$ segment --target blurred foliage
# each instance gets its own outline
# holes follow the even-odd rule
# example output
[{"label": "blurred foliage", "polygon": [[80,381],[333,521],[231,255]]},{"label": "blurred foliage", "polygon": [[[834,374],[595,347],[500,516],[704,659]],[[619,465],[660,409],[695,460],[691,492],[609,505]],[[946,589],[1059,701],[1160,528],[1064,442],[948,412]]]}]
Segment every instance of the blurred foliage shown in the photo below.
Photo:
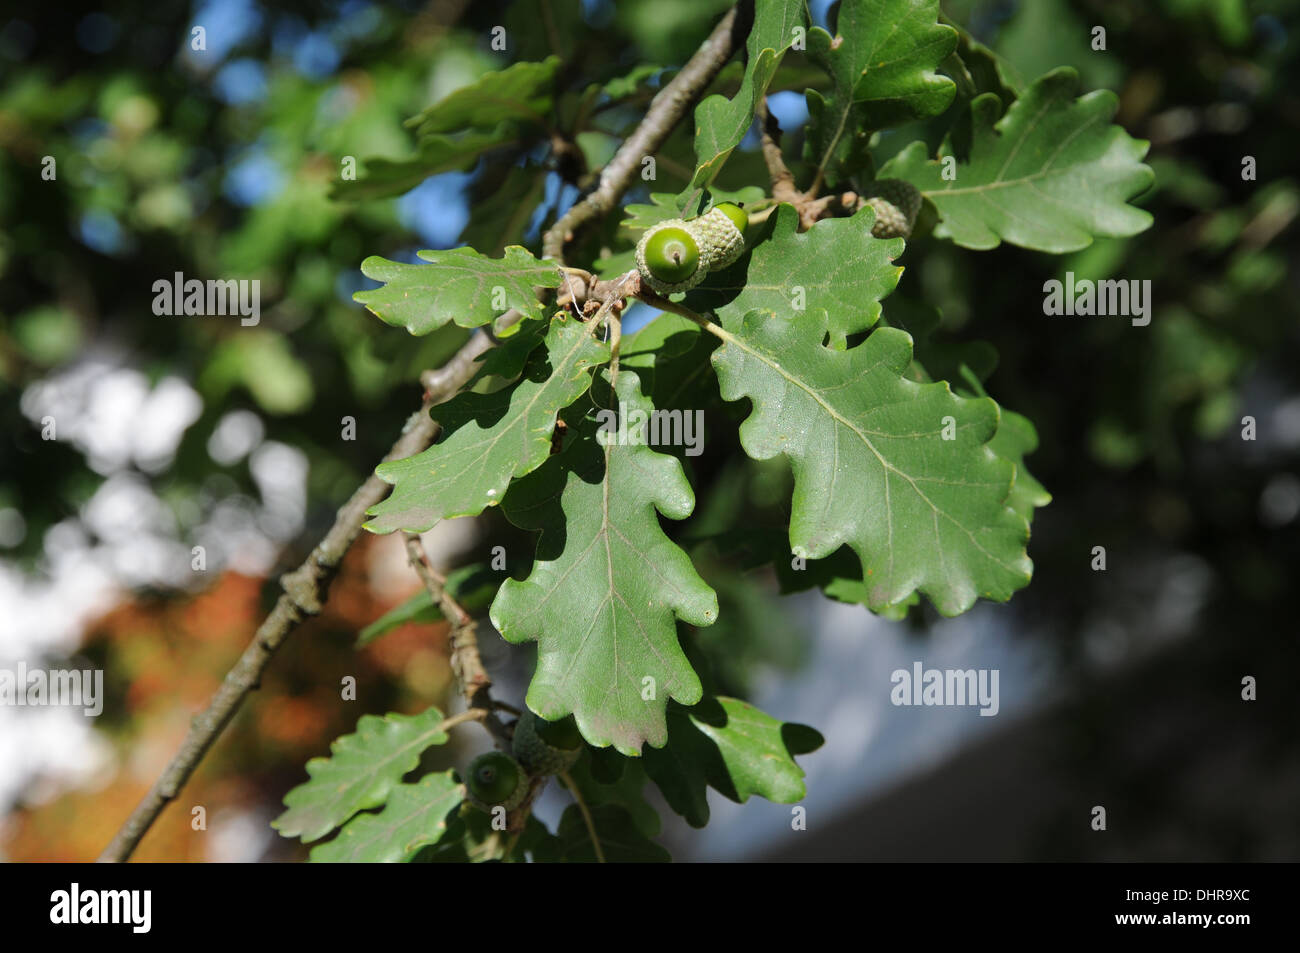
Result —
[{"label": "blurred foliage", "polygon": [[[49,571],[46,530],[75,516],[106,476],[75,443],[43,441],[22,400],[32,387],[94,356],[141,370],[151,384],[174,374],[197,390],[203,407],[171,456],[141,475],[169,508],[181,542],[229,496],[259,494],[247,458],[221,465],[207,450],[220,421],[235,410],[258,415],[266,438],[300,449],[308,459],[306,523],[277,566],[296,565],[392,442],[419,397],[418,372],[441,363],[469,333],[453,326],[417,340],[366,315],[350,294],[373,285],[358,270],[368,254],[413,262],[415,250],[471,244],[491,256],[513,242],[537,251],[541,231],[588,185],[664,79],[696,46],[726,2],[529,0],[513,3],[218,2],[188,6],[117,0],[29,7],[0,16],[0,504],[21,511],[26,529],[3,556],[35,577]],[[1157,222],[1150,231],[1053,259],[1006,246],[978,255],[926,237],[908,244],[898,298],[933,310],[959,345],[987,342],[989,391],[1033,420],[1042,443],[1029,464],[1055,499],[1034,524],[1035,581],[1008,610],[1086,671],[1100,627],[1140,642],[1145,592],[1138,569],[1189,559],[1207,569],[1200,632],[1246,632],[1261,654],[1232,657],[1235,665],[1295,662],[1275,638],[1296,628],[1283,600],[1300,559],[1293,478],[1300,469],[1300,229],[1300,175],[1293,156],[1300,118],[1300,23],[1289,0],[945,0],[944,10],[1029,80],[1060,64],[1078,68],[1085,89],[1109,86],[1122,96],[1118,122],[1150,143],[1157,186],[1140,201]],[[118,772],[97,787],[17,809],[2,848],[13,859],[89,859],[133,806],[269,605],[273,583],[224,574],[203,594],[143,591],[92,627],[83,651],[114,674],[102,729],[123,755]],[[395,606],[369,595],[359,549],[350,556],[324,617],[294,638],[192,784],[193,803],[270,812],[305,760],[355,725],[355,711],[412,710],[442,698],[448,680],[428,626],[403,625],[354,655],[356,633]],[[742,514],[757,531],[788,522],[789,471],[731,455],[739,407],[711,416],[704,456],[682,459],[700,502],[695,518],[670,531],[691,543],[704,576],[736,610],[687,641],[707,658],[719,690],[744,696],[764,670],[796,667],[805,647],[781,618],[770,570],[745,574],[708,530]],[[554,109],[401,197],[352,202],[330,197],[345,158],[408,163],[425,147],[404,121],[495,69],[558,55]],[[1043,316],[1042,283],[1065,274],[1151,281],[1155,313],[1145,329],[1121,319]],[[259,278],[261,325],[243,329],[236,318],[154,316],[152,284],[180,272],[188,278]],[[172,809],[142,847],[141,859],[201,858],[184,813]],[[654,192],[679,192],[694,166],[690,122],[659,152]],[[464,563],[488,563],[487,539],[515,554],[530,549],[519,533],[490,511]],[[574,251],[584,265],[629,246],[613,215]],[[763,164],[747,140],[718,182],[730,189]],[[788,55],[771,89],[802,88],[813,73],[803,55]],[[883,135],[876,161],[932,131],[916,124]],[[340,705],[334,692],[344,673],[362,681],[357,705]],[[1120,572],[1085,572],[1091,546],[1102,544]],[[191,25],[207,22],[207,52],[186,48]],[[715,91],[735,92],[736,63],[716,80]],[[489,45],[497,24],[512,38],[504,53]],[[802,129],[790,128],[785,153],[800,156]],[[1106,27],[1106,51],[1089,47],[1092,26]],[[1243,415],[1257,419],[1257,440],[1240,439]],[[339,439],[343,417],[356,418],[355,440]],[[1256,160],[1258,180],[1242,180],[1244,156]],[[626,200],[647,203],[651,189],[638,186]],[[924,626],[928,609],[911,609],[910,624]],[[58,177],[41,177],[47,155]]]}]

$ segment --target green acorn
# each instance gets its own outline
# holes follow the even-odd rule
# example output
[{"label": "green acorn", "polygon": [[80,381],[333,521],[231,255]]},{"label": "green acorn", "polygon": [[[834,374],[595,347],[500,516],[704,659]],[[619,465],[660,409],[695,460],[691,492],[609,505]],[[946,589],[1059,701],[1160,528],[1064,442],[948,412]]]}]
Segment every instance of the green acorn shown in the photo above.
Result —
[{"label": "green acorn", "polygon": [[747,222],[747,215],[740,207],[732,203],[721,203],[687,224],[694,230],[705,260],[705,268],[710,272],[720,270],[735,262],[744,251],[744,227]]},{"label": "green acorn", "polygon": [[519,762],[505,752],[493,751],[477,756],[466,769],[465,781],[473,803],[487,812],[497,805],[511,811],[523,802],[529,787],[529,778]]},{"label": "green acorn", "polygon": [[875,221],[871,233],[878,238],[910,237],[913,228],[922,203],[921,193],[910,183],[897,179],[885,179],[872,182],[863,193],[867,203],[875,210]]},{"label": "green acorn", "polygon": [[577,760],[581,753],[583,740],[571,715],[554,723],[541,718],[526,709],[515,724],[512,747],[514,755],[531,775],[552,775],[567,771]]},{"label": "green acorn", "polygon": [[688,290],[696,286],[708,273],[695,231],[682,219],[670,219],[656,225],[645,232],[636,248],[637,266],[643,280],[657,293],[665,295]]}]

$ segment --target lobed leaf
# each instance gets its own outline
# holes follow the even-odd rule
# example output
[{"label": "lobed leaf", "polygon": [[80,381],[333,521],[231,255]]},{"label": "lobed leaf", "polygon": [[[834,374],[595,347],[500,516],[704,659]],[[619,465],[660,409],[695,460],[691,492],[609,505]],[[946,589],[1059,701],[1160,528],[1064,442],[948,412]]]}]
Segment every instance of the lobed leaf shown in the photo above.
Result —
[{"label": "lobed leaf", "polygon": [[1111,124],[1119,99],[1110,91],[1096,91],[1077,98],[1078,76],[1073,69],[1060,68],[1038,79],[1004,112],[998,94],[985,93],[972,100],[969,162],[957,162],[955,178],[944,179],[944,158],[956,152],[950,135],[936,160],[928,159],[923,142],[911,143],[880,170],[880,176],[910,180],[937,208],[941,218],[934,233],[970,249],[990,249],[1005,241],[1027,248],[1059,253],[1086,248],[1096,236],[1121,237],[1137,234],[1151,225],[1151,215],[1126,203],[1152,185],[1153,172],[1141,162],[1149,145]]},{"label": "lobed leaf", "polygon": [[354,733],[340,737],[332,744],[330,757],[312,759],[305,765],[310,780],[292,789],[284,798],[287,810],[271,823],[284,837],[300,837],[305,842],[316,840],[342,824],[359,811],[375,808],[383,804],[404,775],[416,767],[423,752],[431,746],[444,744],[449,736],[439,728],[445,717],[437,708],[431,707],[417,715],[362,716]]},{"label": "lobed leaf", "polygon": [[561,272],[550,262],[539,260],[521,246],[508,246],[502,259],[493,259],[468,248],[418,252],[419,257],[430,264],[416,265],[395,262],[373,255],[362,261],[361,270],[367,277],[384,283],[384,287],[355,293],[353,298],[386,323],[407,329],[413,335],[425,335],[451,322],[467,329],[487,324],[513,307],[529,318],[543,318],[546,310],[535,294],[534,287],[555,288],[562,282]]},{"label": "lobed leaf", "polygon": [[739,322],[750,310],[766,310],[780,316],[781,320],[803,325],[822,321],[834,347],[844,348],[847,336],[871,328],[881,315],[881,300],[895,288],[903,269],[891,263],[903,251],[902,239],[880,240],[870,235],[875,213],[867,206],[849,218],[827,219],[800,234],[798,214],[791,205],[779,205],[768,239],[755,241],[751,252],[726,269],[712,275],[689,295],[686,303],[698,311],[712,310],[722,319]]},{"label": "lobed leaf", "polygon": [[710,186],[734,149],[741,141],[753,122],[757,107],[773,78],[785,52],[797,38],[796,28],[806,28],[806,4],[801,0],[763,0],[755,4],[754,21],[747,40],[748,62],[740,89],[731,101],[720,95],[708,96],[695,109],[695,143],[697,167],[691,181],[691,189],[695,195]]},{"label": "lobed leaf", "polygon": [[805,774],[795,761],[793,756],[813,752],[825,742],[819,732],[805,725],[782,722],[744,701],[721,696],[708,698],[690,709],[674,707],[669,714],[669,742],[662,750],[646,749],[645,770],[660,789],[670,806],[694,827],[705,827],[710,817],[706,789],[710,786],[732,800],[742,804],[756,794],[776,803],[796,803],[806,795]]},{"label": "lobed leaf", "polygon": [[[506,580],[490,609],[492,622],[509,642],[538,641],[538,663],[526,698],[530,709],[553,721],[573,712],[582,735],[595,747],[613,745],[626,755],[636,756],[645,742],[660,747],[668,738],[664,712],[670,697],[689,705],[701,698],[702,685],[678,643],[676,619],[704,627],[717,619],[717,597],[696,573],[688,556],[662,532],[657,513],[675,520],[685,519],[694,507],[694,496],[677,459],[639,443],[597,442],[602,419],[591,412],[569,425],[564,451],[510,489],[503,511],[515,524],[542,532],[531,574],[524,581]],[[616,382],[621,421],[632,413],[649,414],[654,408],[642,395],[637,374],[625,368]],[[611,408],[609,387],[602,387],[598,407]]]},{"label": "lobed leaf", "polygon": [[[394,486],[391,495],[367,511],[373,517],[364,527],[372,532],[425,531],[444,518],[475,515],[502,501],[511,480],[533,471],[547,459],[558,412],[585,394],[591,384],[591,368],[609,359],[609,346],[595,339],[587,325],[557,312],[546,335],[544,348],[529,356],[518,383],[486,395],[466,390],[438,410],[447,432],[441,440],[418,455],[381,464],[375,473]],[[520,347],[497,349],[485,364],[485,370],[514,370],[513,363],[532,341],[524,336]]]},{"label": "lobed leaf", "polygon": [[541,62],[520,62],[500,71],[485,73],[474,82],[462,87],[407,121],[406,126],[416,128],[421,141],[430,136],[470,128],[477,129],[492,128],[504,121],[514,120],[544,124],[551,110],[555,80],[561,65],[559,56],[552,56]]},{"label": "lobed leaf", "polygon": [[939,0],[844,0],[839,8],[835,38],[819,27],[809,32],[809,57],[824,67],[833,80],[829,97],[810,89],[806,95],[809,110],[808,155],[835,182],[871,168],[866,142],[871,131],[945,112],[956,93],[953,81],[935,72],[958,44],[956,31],[939,23]]},{"label": "lobed leaf", "polygon": [[427,775],[414,784],[399,784],[393,788],[382,811],[354,816],[334,839],[312,848],[310,862],[390,863],[410,861],[422,847],[436,843],[447,833],[449,816],[465,798],[465,789],[451,770]]},{"label": "lobed leaf", "polygon": [[729,321],[729,335],[712,356],[725,400],[751,399],[754,409],[739,431],[743,448],[756,460],[783,454],[791,460],[795,482],[790,525],[791,551],[808,559],[827,557],[846,542],[860,558],[873,612],[898,604],[919,590],[946,616],[964,612],[980,597],[1003,601],[1030,580],[1031,564],[1025,551],[1029,531],[1026,520],[1006,505],[1015,469],[987,446],[998,425],[998,407],[992,400],[959,398],[943,383],[919,384],[904,378],[911,359],[911,340],[904,332],[880,327],[857,347],[841,352],[817,346],[805,328],[763,312],[752,312],[741,321]]}]

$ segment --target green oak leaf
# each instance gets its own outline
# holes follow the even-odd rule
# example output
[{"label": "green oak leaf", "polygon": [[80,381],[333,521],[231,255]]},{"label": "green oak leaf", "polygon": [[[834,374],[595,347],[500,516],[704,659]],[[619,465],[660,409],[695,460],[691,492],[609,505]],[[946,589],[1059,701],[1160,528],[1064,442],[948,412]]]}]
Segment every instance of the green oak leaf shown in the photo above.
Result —
[{"label": "green oak leaf", "polygon": [[663,313],[635,333],[624,338],[620,350],[621,367],[634,369],[640,377],[644,391],[657,409],[689,413],[719,404],[716,381],[709,358],[718,342],[692,321],[672,313]]},{"label": "green oak leaf", "polygon": [[862,343],[844,352],[823,348],[796,322],[776,320],[770,313],[752,312],[741,321],[731,319],[723,345],[712,355],[724,400],[751,399],[754,409],[739,431],[742,445],[751,458],[763,460],[782,454],[790,459],[795,481],[790,523],[791,551],[808,559],[823,558],[846,543],[858,554],[869,589],[867,605],[874,611],[898,604],[916,590],[929,597],[944,616],[967,610],[979,596],[1003,602],[1029,581],[1032,565],[1025,551],[1029,525],[1006,504],[1015,468],[987,447],[999,423],[994,401],[954,396],[946,383],[921,384],[905,379],[912,352],[910,336],[893,328],[878,328]]},{"label": "green oak leaf", "polygon": [[945,157],[955,152],[950,136],[936,160],[929,160],[923,143],[913,142],[879,170],[882,178],[905,178],[935,205],[941,217],[934,234],[970,249],[989,249],[1005,242],[1057,254],[1087,247],[1095,237],[1128,237],[1149,227],[1152,215],[1126,203],[1150,187],[1155,176],[1142,161],[1149,143],[1131,138],[1120,126],[1110,124],[1119,103],[1114,93],[1102,90],[1076,98],[1079,80],[1074,70],[1062,67],[1039,78],[1003,113],[1001,99],[994,93],[981,94],[971,102],[972,129],[968,163],[957,163],[955,179],[944,179]]},{"label": "green oak leaf", "polygon": [[740,89],[731,101],[720,95],[709,96],[695,108],[695,143],[697,167],[691,181],[693,194],[710,186],[734,149],[741,141],[753,122],[757,108],[775,74],[785,52],[799,36],[795,28],[806,28],[806,4],[801,0],[765,0],[755,4],[754,21],[747,40],[748,62]]},{"label": "green oak leaf", "polygon": [[694,827],[705,827],[710,816],[705,788],[712,787],[733,801],[744,803],[754,793],[777,803],[795,803],[805,796],[804,772],[795,761],[793,756],[813,752],[825,742],[819,732],[807,726],[782,722],[744,701],[726,697],[709,697],[690,709],[674,706],[669,713],[669,741],[665,748],[645,750],[645,770],[660,789],[670,806]]},{"label": "green oak leaf", "polygon": [[839,187],[855,177],[871,179],[874,173],[874,157],[870,147],[872,135],[867,119],[868,103],[850,103],[846,112],[839,110],[833,99],[828,99],[815,89],[807,89],[805,95],[808,117],[802,155],[805,162],[822,172],[824,184],[829,188]]},{"label": "green oak leaf", "polygon": [[808,140],[819,162],[819,170],[830,168],[836,179],[865,169],[863,133],[915,119],[936,115],[947,109],[955,95],[954,82],[934,71],[957,47],[958,33],[938,22],[940,0],[843,0],[839,9],[835,37],[818,27],[809,33],[809,56],[824,67],[834,82],[829,98],[811,90],[806,96],[809,108]]},{"label": "green oak leaf", "polygon": [[1051,495],[1041,483],[1026,469],[1024,458],[1037,449],[1038,441],[1036,430],[1029,419],[1015,412],[1002,408],[998,430],[988,445],[998,456],[1014,463],[1016,468],[1014,482],[1006,504],[1026,520],[1032,519],[1034,509],[1047,505],[1052,499]]},{"label": "green oak leaf", "polygon": [[1005,106],[1009,106],[1018,96],[1025,82],[1012,64],[993,50],[973,38],[967,30],[945,18],[940,18],[942,22],[956,30],[960,37],[955,53],[961,67],[953,70],[958,87],[958,94],[969,100],[982,93],[996,93]]},{"label": "green oak leaf", "polygon": [[487,132],[472,132],[456,137],[441,135],[428,136],[420,141],[417,155],[407,159],[367,158],[357,179],[334,182],[331,188],[331,197],[338,200],[359,201],[389,197],[406,193],[430,176],[443,172],[469,170],[484,152],[501,146],[513,144],[518,141],[507,127]]},{"label": "green oak leaf", "polygon": [[589,807],[609,803],[618,804],[630,813],[639,830],[647,837],[652,838],[658,836],[661,830],[661,821],[657,811],[645,798],[643,792],[647,779],[641,764],[631,759],[625,759],[618,777],[608,782],[597,778],[593,769],[593,749],[586,749],[577,763],[570,769],[569,774],[582,799]]},{"label": "green oak leaf", "polygon": [[[631,814],[620,805],[609,803],[592,807],[590,811],[596,836],[600,843],[606,863],[666,863],[672,859],[668,851],[648,838],[637,826]],[[557,831],[559,859],[571,863],[589,863],[598,861],[589,831],[578,805],[570,805],[563,814]]]},{"label": "green oak leaf", "polygon": [[443,99],[407,121],[406,126],[416,128],[421,141],[430,136],[469,128],[476,129],[493,128],[503,121],[512,120],[544,124],[552,106],[554,83],[562,62],[558,56],[552,56],[541,62],[520,62],[500,71],[486,73],[473,82],[456,90]]},{"label": "green oak leaf", "polygon": [[[609,80],[598,87],[601,96],[606,97],[606,101],[614,101],[623,99],[635,94],[646,86],[647,82],[664,71],[664,67],[653,64],[639,64],[626,73]],[[669,71],[660,78],[660,85],[666,84],[676,71]]]},{"label": "green oak leaf", "polygon": [[[509,642],[538,641],[538,663],[526,699],[530,709],[553,721],[573,712],[582,735],[595,747],[612,745],[629,757],[639,754],[642,744],[662,745],[668,736],[663,713],[670,697],[690,705],[700,698],[703,687],[678,643],[676,619],[698,626],[709,626],[717,617],[717,596],[697,574],[688,556],[662,532],[657,513],[678,521],[692,512],[695,498],[677,459],[636,442],[626,429],[607,435],[601,429],[612,401],[602,373],[600,389],[592,389],[600,409],[569,425],[564,450],[509,490],[503,509],[515,525],[542,531],[532,572],[524,581],[506,580],[489,613],[493,624]],[[637,374],[624,368],[617,383],[621,427],[655,410],[642,394]]]},{"label": "green oak leaf", "polygon": [[447,833],[449,816],[465,798],[465,789],[450,770],[425,776],[416,783],[395,785],[382,811],[357,815],[344,825],[336,838],[312,848],[310,862],[338,863],[342,862],[389,863],[410,861],[421,848],[438,842]]},{"label": "green oak leaf", "polygon": [[438,709],[431,707],[417,715],[361,716],[355,733],[338,738],[332,743],[330,757],[310,759],[305,768],[311,779],[293,789],[283,798],[287,810],[271,823],[284,837],[300,837],[305,842],[315,841],[359,812],[383,805],[403,776],[417,766],[421,754],[429,747],[444,744],[449,738],[440,727],[445,718]]},{"label": "green oak leaf", "polygon": [[798,214],[791,205],[779,205],[767,240],[756,240],[752,250],[728,268],[709,276],[705,283],[689,293],[686,303],[697,311],[713,310],[722,320],[738,320],[752,310],[770,310],[782,320],[803,325],[823,317],[833,346],[842,349],[848,336],[872,327],[881,315],[880,300],[894,289],[903,270],[891,262],[905,247],[901,239],[879,240],[870,235],[875,213],[867,205],[850,218],[826,219],[800,234]]},{"label": "green oak leaf", "polygon": [[[530,472],[547,460],[557,414],[587,392],[591,384],[591,368],[609,359],[609,345],[595,339],[588,326],[560,312],[555,315],[547,332],[544,347],[529,357],[517,384],[486,394],[466,390],[437,410],[446,436],[418,455],[381,464],[375,473],[395,487],[390,495],[367,511],[373,517],[364,527],[373,532],[425,531],[444,518],[475,515],[502,500],[511,481]],[[502,348],[501,361],[513,365],[512,348]],[[488,359],[484,371],[505,369]]]},{"label": "green oak leaf", "polygon": [[418,255],[427,265],[398,263],[373,255],[362,261],[361,270],[368,277],[385,283],[383,287],[354,293],[353,298],[389,325],[406,328],[412,335],[425,335],[451,322],[467,329],[487,324],[513,307],[529,318],[542,318],[546,310],[535,294],[534,287],[555,288],[562,282],[561,272],[550,262],[539,260],[521,246],[508,246],[502,259],[492,259],[468,248],[439,251],[419,250]]},{"label": "green oak leaf", "polygon": [[494,828],[490,814],[466,802],[448,818],[447,830],[437,842],[421,848],[409,859],[414,863],[479,863],[493,861],[507,863],[525,863],[530,857],[536,862],[558,862],[559,840],[533,815],[529,815],[519,838]]}]

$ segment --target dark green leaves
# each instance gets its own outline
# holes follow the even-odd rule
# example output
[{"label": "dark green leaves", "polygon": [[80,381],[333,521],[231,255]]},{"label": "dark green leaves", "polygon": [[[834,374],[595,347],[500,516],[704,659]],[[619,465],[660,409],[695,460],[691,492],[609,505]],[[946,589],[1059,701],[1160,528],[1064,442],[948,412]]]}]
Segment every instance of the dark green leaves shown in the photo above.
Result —
[{"label": "dark green leaves", "polygon": [[669,741],[664,749],[645,749],[645,770],[656,783],[672,808],[696,827],[704,827],[710,817],[705,787],[712,787],[733,801],[743,803],[754,793],[777,803],[794,803],[805,797],[804,771],[794,762],[794,756],[815,751],[824,741],[819,732],[807,726],[781,722],[749,704],[729,697],[709,698],[689,710],[675,707],[669,713]]},{"label": "dark green leaves", "polygon": [[[537,468],[548,456],[557,413],[583,395],[591,385],[591,367],[608,360],[609,346],[594,339],[588,326],[559,314],[551,322],[544,349],[531,355],[518,384],[487,394],[466,391],[438,411],[450,433],[437,444],[412,457],[379,465],[375,473],[395,486],[391,495],[368,511],[373,517],[365,527],[375,532],[424,531],[442,519],[476,514],[501,501],[511,480]],[[492,357],[510,357],[510,347],[495,352]]]},{"label": "dark green leaves", "polygon": [[[1079,82],[1073,69],[1061,68],[1041,77],[1003,113],[1002,102],[994,92],[980,95],[971,102],[972,129],[968,163],[943,158],[954,151],[949,139],[937,160],[928,159],[923,142],[912,143],[879,171],[881,177],[899,177],[914,183],[937,208],[942,218],[934,233],[972,249],[994,248],[1003,240],[1029,248],[1058,253],[1084,248],[1097,236],[1130,236],[1150,226],[1151,215],[1126,203],[1147,189],[1154,179],[1151,170],[1141,163],[1149,144],[1132,138],[1119,126],[1109,124],[1117,109],[1118,98],[1110,91],[1097,91],[1075,99]],[[946,178],[944,168],[956,171]]]},{"label": "dark green leaves", "polygon": [[357,812],[382,805],[403,776],[416,767],[423,751],[434,745],[444,744],[448,737],[439,727],[445,718],[436,708],[431,707],[413,717],[393,713],[383,717],[367,715],[359,719],[356,733],[341,737],[332,744],[330,758],[314,758],[305,766],[311,779],[289,791],[284,800],[287,809],[272,825],[285,837],[300,837],[305,842],[316,840],[345,822]]},{"label": "dark green leaves", "polygon": [[881,314],[880,300],[895,288],[902,270],[891,262],[904,249],[902,240],[878,240],[871,236],[871,213],[865,209],[847,219],[825,219],[803,233],[798,232],[799,215],[790,205],[779,205],[769,239],[756,244],[752,253],[727,269],[711,276],[688,296],[688,303],[699,310],[713,310],[720,318],[738,321],[755,308],[774,312],[783,321],[806,326],[824,319],[834,347],[843,347],[847,336],[872,327]]},{"label": "dark green leaves", "polygon": [[[621,806],[614,804],[603,804],[591,808],[592,822],[606,863],[665,863],[671,860],[669,853],[662,847],[650,840],[636,825],[631,815]],[[558,828],[556,849],[563,861],[574,863],[596,862],[597,856],[589,832],[578,807],[574,805],[566,809]]]},{"label": "dark green leaves", "polygon": [[939,0],[844,0],[839,9],[836,37],[817,27],[809,35],[809,55],[826,69],[834,83],[829,99],[814,90],[807,93],[810,118],[808,137],[810,156],[833,182],[868,166],[864,158],[865,136],[872,130],[941,113],[952,103],[956,91],[953,82],[934,71],[953,52],[958,39],[955,31],[938,23]]},{"label": "dark green leaves", "polygon": [[504,582],[490,612],[493,623],[509,642],[538,641],[538,663],[526,700],[531,709],[552,721],[573,712],[583,736],[596,747],[612,744],[626,754],[637,754],[644,742],[661,746],[668,736],[663,713],[670,697],[691,705],[701,697],[701,683],[678,643],[676,619],[698,626],[709,626],[717,616],[717,597],[695,571],[688,556],[662,532],[657,513],[676,521],[689,516],[695,499],[678,460],[641,443],[632,415],[648,415],[654,409],[642,395],[636,374],[625,368],[618,378],[616,406],[602,385],[598,407],[617,407],[624,429],[596,438],[601,425],[613,419],[590,414],[570,424],[564,451],[510,490],[505,506],[506,515],[520,526],[543,530],[532,571],[526,580]]},{"label": "dark green leaves", "polygon": [[691,182],[692,189],[697,193],[710,185],[735,147],[739,144],[753,121],[757,106],[767,89],[785,52],[797,38],[796,28],[806,29],[805,3],[800,0],[766,0],[755,5],[754,23],[747,41],[748,63],[740,90],[731,101],[720,95],[709,96],[695,110],[697,168]]},{"label": "dark green leaves", "polygon": [[558,56],[552,56],[541,62],[519,62],[497,73],[486,73],[468,86],[461,87],[450,95],[407,121],[421,138],[462,129],[488,129],[507,120],[524,120],[544,125],[551,108],[551,89],[555,84],[555,74],[561,64]]},{"label": "dark green leaves", "polygon": [[502,71],[486,73],[475,82],[455,91],[439,102],[407,121],[407,125],[415,128],[422,140],[428,136],[469,128],[480,129],[491,128],[504,121],[519,120],[544,124],[552,104],[552,91],[561,60],[553,55],[542,62],[520,62]]},{"label": "dark green leaves", "polygon": [[1013,487],[1007,501],[1008,505],[1026,520],[1031,520],[1034,508],[1046,506],[1051,500],[1051,496],[1040,482],[1030,474],[1024,463],[1024,458],[1035,450],[1038,444],[1037,434],[1031,422],[1022,415],[1002,408],[998,432],[989,445],[994,452],[1015,464],[1016,468]]},{"label": "dark green leaves", "polygon": [[377,157],[364,160],[362,173],[357,179],[346,179],[335,184],[332,195],[340,200],[362,201],[400,195],[414,188],[431,175],[451,171],[464,171],[470,168],[484,152],[510,143],[512,138],[506,129],[487,132],[471,132],[459,137],[434,135],[423,138],[419,143],[417,156],[406,159],[389,159]]},{"label": "dark green leaves", "polygon": [[1031,565],[1025,551],[1029,526],[1007,503],[1015,467],[986,446],[998,426],[998,408],[991,400],[955,397],[946,383],[918,384],[903,378],[911,359],[910,337],[892,328],[879,328],[861,344],[844,352],[809,345],[808,333],[763,311],[727,325],[730,335],[713,355],[724,399],[751,398],[754,411],[741,428],[741,442],[749,456],[763,460],[781,453],[790,459],[795,477],[790,526],[791,551],[807,558],[823,558],[847,542],[862,562],[870,609],[877,610],[898,604],[916,590],[928,596],[945,616],[966,611],[978,596],[1003,601],[1029,581]]},{"label": "dark green leaves", "polygon": [[456,781],[451,771],[425,775],[414,784],[400,784],[393,788],[382,811],[358,815],[346,824],[335,839],[312,848],[310,858],[312,862],[354,862],[377,863],[408,862],[424,846],[436,843],[447,833],[449,814],[459,806],[465,795],[464,787]]},{"label": "dark green leaves", "polygon": [[484,326],[513,307],[527,317],[538,318],[546,314],[543,305],[538,301],[533,287],[556,288],[561,283],[561,274],[554,265],[537,259],[520,246],[509,246],[502,259],[492,259],[465,247],[446,251],[420,251],[417,255],[430,265],[413,265],[393,262],[377,256],[367,257],[360,267],[365,276],[385,283],[384,287],[356,293],[353,298],[389,325],[406,328],[413,335],[424,335],[451,322],[466,328]]},{"label": "dark green leaves", "polygon": [[366,160],[364,174],[356,180],[345,180],[334,185],[334,197],[349,200],[363,200],[403,194],[434,173],[468,169],[482,153],[501,146],[523,146],[545,135],[554,101],[554,87],[561,60],[556,56],[541,62],[521,62],[501,71],[487,73],[406,121],[406,126],[416,128],[416,156],[404,159],[373,158]]}]

